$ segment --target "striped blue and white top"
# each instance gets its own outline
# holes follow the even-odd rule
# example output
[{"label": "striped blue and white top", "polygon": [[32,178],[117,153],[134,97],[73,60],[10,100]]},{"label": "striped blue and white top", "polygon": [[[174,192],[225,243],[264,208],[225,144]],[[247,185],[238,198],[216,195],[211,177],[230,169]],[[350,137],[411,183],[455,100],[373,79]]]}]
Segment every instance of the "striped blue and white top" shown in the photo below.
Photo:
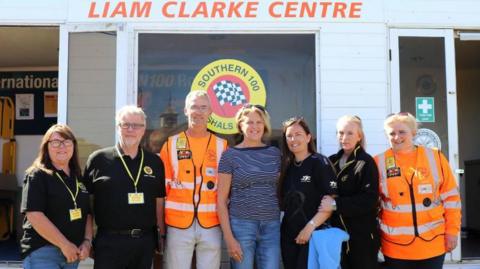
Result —
[{"label": "striped blue and white top", "polygon": [[238,218],[253,220],[279,220],[280,213],[276,189],[280,172],[281,154],[278,148],[271,146],[266,146],[262,147],[240,148],[228,148],[222,155],[219,165],[218,172],[232,175],[229,210],[230,216]]}]

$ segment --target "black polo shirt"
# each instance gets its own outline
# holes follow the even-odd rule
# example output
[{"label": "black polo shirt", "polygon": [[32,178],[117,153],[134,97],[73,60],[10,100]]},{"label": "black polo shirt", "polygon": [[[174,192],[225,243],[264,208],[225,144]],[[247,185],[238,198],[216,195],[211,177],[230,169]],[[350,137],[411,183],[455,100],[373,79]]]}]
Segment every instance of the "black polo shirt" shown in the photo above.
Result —
[{"label": "black polo shirt", "polygon": [[[161,198],[165,196],[165,186],[164,165],[160,158],[156,155],[143,149],[144,155],[144,161],[137,187],[137,191],[143,193],[144,197],[144,204],[128,204],[128,193],[135,193],[134,183],[129,176],[114,146],[93,152],[87,161],[83,181],[89,192],[94,198],[94,213],[97,226],[101,229],[119,230],[134,229],[150,229],[156,226],[156,198]],[[138,153],[134,159],[124,153],[123,158],[131,173],[135,180],[141,160],[141,152],[139,148]]]},{"label": "black polo shirt", "polygon": [[[83,242],[87,215],[90,213],[89,200],[89,196],[85,187],[80,182],[78,195],[76,199],[77,205],[82,211],[82,218],[74,221],[70,220],[70,210],[75,208],[72,197],[64,184],[54,173],[50,174],[40,169],[36,169],[25,176],[23,188],[23,192],[21,204],[21,211],[24,215],[27,212],[43,212],[46,216],[66,238],[74,244],[78,246]],[[22,259],[26,257],[33,251],[43,246],[51,244],[37,233],[25,216],[23,224],[24,233],[20,242]],[[74,177],[69,177],[62,171],[52,170],[58,173],[74,195],[76,190]]]},{"label": "black polo shirt", "polygon": [[288,240],[293,240],[318,211],[318,207],[324,195],[329,195],[336,194],[336,176],[328,158],[320,154],[316,153],[309,156],[299,164],[291,164],[288,168],[283,182],[282,191],[283,202],[285,214],[282,221],[282,235]]}]

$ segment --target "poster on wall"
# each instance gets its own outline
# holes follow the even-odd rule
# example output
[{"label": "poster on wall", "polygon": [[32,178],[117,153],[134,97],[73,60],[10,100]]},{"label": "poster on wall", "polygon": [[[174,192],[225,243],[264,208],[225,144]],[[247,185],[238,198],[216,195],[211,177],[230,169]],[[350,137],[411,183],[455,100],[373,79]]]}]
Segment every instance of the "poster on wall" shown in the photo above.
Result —
[{"label": "poster on wall", "polygon": [[16,94],[15,97],[15,102],[16,120],[33,120],[34,118],[34,95],[32,94]]},{"label": "poster on wall", "polygon": [[44,117],[46,118],[57,117],[57,112],[58,96],[58,92],[57,92],[48,91],[44,92]]},{"label": "poster on wall", "polygon": [[14,135],[42,135],[51,126],[57,122],[57,113],[58,71],[2,71],[0,74],[0,96],[12,98],[15,108]]}]

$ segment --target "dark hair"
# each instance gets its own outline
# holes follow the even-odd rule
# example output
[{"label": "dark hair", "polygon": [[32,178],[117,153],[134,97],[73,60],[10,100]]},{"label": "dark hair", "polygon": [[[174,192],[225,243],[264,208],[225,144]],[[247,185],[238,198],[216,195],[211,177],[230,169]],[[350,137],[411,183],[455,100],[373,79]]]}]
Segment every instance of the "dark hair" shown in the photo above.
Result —
[{"label": "dark hair", "polygon": [[[283,191],[282,187],[286,174],[287,168],[291,165],[295,158],[294,154],[289,150],[286,140],[286,132],[288,128],[296,124],[297,124],[303,128],[307,135],[312,135],[309,127],[303,117],[293,117],[283,122],[282,138],[281,142],[282,156],[281,172],[279,180],[278,189],[278,195],[280,203],[281,208],[283,208],[283,200],[282,191]],[[314,140],[312,136],[307,146],[309,153],[313,154],[317,152]]]},{"label": "dark hair", "polygon": [[69,161],[70,175],[72,176],[81,177],[81,172],[78,155],[78,146],[77,141],[70,127],[66,125],[62,124],[55,124],[49,128],[46,132],[43,137],[39,148],[39,152],[36,158],[30,167],[26,171],[27,174],[37,169],[42,170],[49,174],[53,174],[53,165],[50,157],[48,153],[48,146],[49,140],[54,133],[59,134],[62,138],[72,140],[73,144],[73,155]]}]

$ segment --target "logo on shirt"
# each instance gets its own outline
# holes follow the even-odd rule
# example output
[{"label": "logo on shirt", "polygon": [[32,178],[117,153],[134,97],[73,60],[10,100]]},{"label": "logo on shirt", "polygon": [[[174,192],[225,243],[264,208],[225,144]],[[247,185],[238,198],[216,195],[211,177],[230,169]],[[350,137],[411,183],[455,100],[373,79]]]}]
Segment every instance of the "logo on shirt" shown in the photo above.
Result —
[{"label": "logo on shirt", "polygon": [[337,187],[337,182],[335,181],[330,181],[329,184],[330,182],[330,186],[332,189],[336,189]]},{"label": "logo on shirt", "polygon": [[84,184],[80,182],[77,183],[79,184],[77,184],[79,188],[82,192],[87,192],[87,190]]},{"label": "logo on shirt", "polygon": [[306,175],[302,177],[300,181],[300,182],[304,183],[308,183],[311,182],[311,176]]},{"label": "logo on shirt", "polygon": [[144,169],[143,169],[146,174],[151,175],[153,172],[152,168],[148,166],[145,166]]}]

